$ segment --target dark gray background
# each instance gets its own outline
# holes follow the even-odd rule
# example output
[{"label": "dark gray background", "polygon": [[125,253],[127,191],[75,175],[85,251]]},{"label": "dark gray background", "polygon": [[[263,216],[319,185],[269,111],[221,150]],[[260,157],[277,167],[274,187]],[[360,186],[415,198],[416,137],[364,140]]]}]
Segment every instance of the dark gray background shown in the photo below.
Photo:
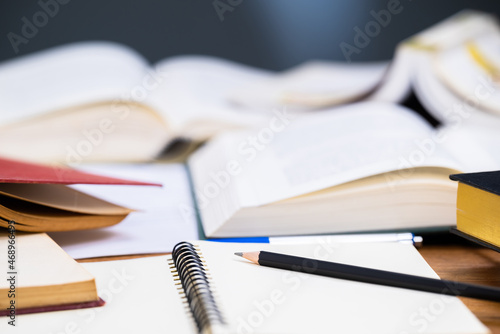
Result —
[{"label": "dark gray background", "polygon": [[[309,59],[322,59],[341,60],[345,59],[340,47],[341,42],[353,44],[355,26],[363,29],[368,22],[374,20],[369,11],[379,11],[387,8],[388,1],[368,0],[361,1],[307,0],[220,0],[225,3],[241,3],[225,13],[223,22],[219,17],[211,0],[144,0],[140,1],[124,0],[71,0],[66,4],[60,6],[57,14],[50,18],[45,26],[39,28],[37,34],[19,47],[17,54],[7,36],[10,32],[21,35],[24,16],[31,22],[34,15],[42,9],[38,1],[0,0],[0,61],[70,42],[88,40],[111,40],[131,46],[152,62],[174,55],[191,54],[213,55],[255,66],[277,70],[288,68]],[[370,44],[351,57],[352,61],[383,60],[392,58],[395,45],[401,40],[465,8],[473,8],[500,15],[500,1],[441,1],[401,0],[402,12],[392,16],[390,24],[382,28],[379,35],[371,39]]]}]

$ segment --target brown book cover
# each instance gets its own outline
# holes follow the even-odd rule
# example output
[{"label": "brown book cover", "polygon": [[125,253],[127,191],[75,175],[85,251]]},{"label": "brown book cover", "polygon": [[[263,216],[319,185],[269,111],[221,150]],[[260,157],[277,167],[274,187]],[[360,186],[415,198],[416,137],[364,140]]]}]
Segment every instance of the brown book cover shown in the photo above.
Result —
[{"label": "brown book cover", "polygon": [[[49,306],[33,307],[21,309],[16,309],[14,314],[18,315],[34,313],[50,312],[57,311],[77,309],[100,307],[105,305],[105,301],[101,298],[99,300],[95,301],[76,303],[56,305]],[[11,314],[9,309],[4,310],[0,310],[0,316],[8,316]]]}]

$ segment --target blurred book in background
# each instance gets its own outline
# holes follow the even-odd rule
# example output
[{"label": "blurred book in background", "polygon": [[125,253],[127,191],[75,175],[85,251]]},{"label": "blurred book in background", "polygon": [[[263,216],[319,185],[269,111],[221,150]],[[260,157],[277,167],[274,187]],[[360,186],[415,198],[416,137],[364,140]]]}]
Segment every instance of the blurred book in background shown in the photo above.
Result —
[{"label": "blurred book in background", "polygon": [[274,115],[272,110],[307,112],[362,100],[370,100],[400,103],[413,91],[427,111],[444,125],[479,126],[484,130],[478,137],[487,142],[500,123],[500,96],[496,79],[500,62],[495,52],[500,42],[499,26],[492,15],[473,11],[464,11],[402,42],[390,63],[347,64],[336,62],[311,62],[281,73],[275,73],[205,56],[177,56],[151,65],[140,55],[125,46],[107,42],[81,43],[59,47],[0,64],[0,88],[2,92],[0,123],[0,140],[10,144],[0,147],[0,155],[42,161],[56,161],[70,164],[99,161],[140,161],[154,159],[171,143],[180,138],[197,141],[204,141],[226,130],[264,126]]},{"label": "blurred book in background", "polygon": [[492,15],[475,11],[465,10],[401,42],[396,49],[393,60],[388,64],[367,63],[349,64],[338,62],[312,62],[256,82],[235,89],[229,98],[242,105],[255,107],[286,106],[292,109],[311,110],[362,100],[369,100],[401,103],[413,92],[429,113],[443,124],[457,123],[457,118],[485,127],[500,126],[500,97],[497,78],[500,72],[500,59],[496,52],[500,43],[500,28],[496,18]]}]

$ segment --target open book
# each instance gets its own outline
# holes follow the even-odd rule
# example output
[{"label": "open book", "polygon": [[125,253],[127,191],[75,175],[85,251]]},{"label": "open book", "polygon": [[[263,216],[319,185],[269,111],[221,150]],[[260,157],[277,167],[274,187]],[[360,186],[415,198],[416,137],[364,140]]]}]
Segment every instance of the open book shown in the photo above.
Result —
[{"label": "open book", "polygon": [[[187,266],[170,264],[168,256],[82,264],[94,275],[107,305],[97,310],[70,311],[39,315],[18,315],[18,321],[27,332],[61,332],[68,324],[84,333],[136,332],[159,333],[284,333],[288,334],[309,333],[456,333],[488,333],[487,329],[473,315],[458,298],[411,290],[381,286],[256,266],[235,256],[233,252],[242,251],[265,250],[435,278],[438,277],[421,257],[413,246],[396,243],[370,244],[338,244],[322,243],[290,246],[278,245],[217,243],[195,241],[196,248],[186,248],[183,257],[195,260],[198,255],[205,261],[183,262]],[[1,333],[10,333],[5,322],[0,322]],[[206,320],[211,316],[223,319],[223,324]],[[425,317],[421,310],[432,312],[432,322]],[[193,274],[196,285],[191,285],[185,278]],[[138,304],[148,309],[146,313],[138,312]],[[200,332],[196,324],[205,323]],[[189,299],[183,298],[189,294],[194,297]]]},{"label": "open book", "polygon": [[20,324],[16,322],[16,315],[27,313],[44,312],[76,308],[92,307],[104,305],[98,295],[94,277],[78,263],[70,257],[52,240],[45,233],[25,233],[2,230],[0,234],[0,246],[5,255],[5,278],[0,281],[0,316],[6,316],[10,319],[0,318],[3,324],[13,320],[14,326]]},{"label": "open book", "polygon": [[151,183],[128,180],[102,176],[79,171],[65,167],[56,167],[8,159],[0,158],[0,227],[11,227],[21,231],[39,232],[80,230],[104,227],[116,224],[123,220],[133,210],[93,196],[67,186],[71,184],[132,185],[156,185]]},{"label": "open book", "polygon": [[0,146],[0,155],[49,162],[76,163],[98,161],[133,161],[148,160],[158,155],[173,139],[181,137],[196,140],[204,140],[223,129],[247,127],[259,123],[266,111],[235,109],[226,99],[225,92],[244,83],[269,76],[268,72],[210,57],[196,56],[176,57],[159,62],[153,66],[135,51],[124,46],[109,42],[82,42],[55,48],[19,58],[0,64],[0,90],[2,94],[0,105],[0,141],[10,144]]},{"label": "open book", "polygon": [[[279,74],[248,83],[242,87],[236,87],[229,95],[229,99],[242,106],[268,108],[285,106],[291,109],[308,110],[322,108],[362,100],[370,100],[400,103],[413,91],[420,102],[430,114],[443,124],[454,124],[465,121],[473,125],[494,129],[500,126],[500,87],[497,82],[500,71],[500,59],[495,51],[500,46],[500,26],[495,17],[489,14],[470,10],[465,10],[401,42],[396,49],[394,57],[390,63],[355,63],[347,64],[339,62],[315,61],[303,64]],[[367,37],[361,33],[356,34],[354,45],[343,46],[352,54]]]},{"label": "open book", "polygon": [[483,137],[485,131],[478,132],[463,125],[436,130],[414,112],[399,105],[376,102],[362,102],[308,115],[278,114],[268,120],[268,126],[264,128],[221,134],[193,154],[188,161],[198,208],[182,207],[187,214],[198,211],[207,237],[265,236],[297,234],[310,234],[390,230],[446,229],[455,224],[456,184],[447,177],[458,171],[488,170],[500,168],[500,140],[498,134],[490,133],[490,137]]}]

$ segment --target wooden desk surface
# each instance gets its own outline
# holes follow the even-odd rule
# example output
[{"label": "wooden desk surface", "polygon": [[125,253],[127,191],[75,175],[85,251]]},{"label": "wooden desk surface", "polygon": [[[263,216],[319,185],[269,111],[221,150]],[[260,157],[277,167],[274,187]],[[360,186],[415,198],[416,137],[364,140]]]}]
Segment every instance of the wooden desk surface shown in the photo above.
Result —
[{"label": "wooden desk surface", "polygon": [[[500,288],[500,254],[492,250],[467,244],[459,243],[449,243],[447,244],[435,244],[425,245],[418,249],[420,253],[441,278],[476,284],[495,286]],[[465,305],[491,330],[492,334],[500,334],[500,303],[466,298],[461,298]],[[133,255],[131,256],[123,256],[80,260],[77,262],[90,262],[142,257],[143,256],[155,256],[153,255]]]},{"label": "wooden desk surface", "polygon": [[[500,287],[500,253],[494,251],[489,249],[477,247],[471,245],[455,244],[446,244],[442,245],[425,245],[419,249],[421,254],[442,279],[446,279],[478,284]],[[465,298],[461,298],[465,305],[494,333],[500,334],[500,303]]]}]

